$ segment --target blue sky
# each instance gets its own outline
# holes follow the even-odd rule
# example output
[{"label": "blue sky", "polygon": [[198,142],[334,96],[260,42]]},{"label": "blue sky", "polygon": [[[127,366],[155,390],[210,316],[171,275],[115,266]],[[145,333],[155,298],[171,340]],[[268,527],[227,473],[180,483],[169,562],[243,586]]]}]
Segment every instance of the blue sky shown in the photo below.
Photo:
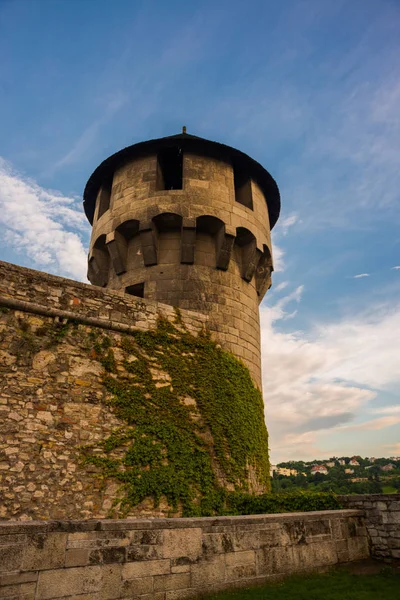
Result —
[{"label": "blue sky", "polygon": [[271,434],[271,460],[359,454],[366,456],[400,454],[400,315],[400,164],[400,6],[397,0],[365,0],[205,1],[194,3],[180,1],[82,0],[0,0],[0,257],[4,260],[77,279],[84,279],[89,230],[80,207],[83,188],[90,173],[106,156],[136,141],[178,133],[185,124],[191,133],[235,146],[261,162],[277,180],[282,196],[282,214],[274,233],[276,271],[273,286],[262,305],[263,365],[267,424]]}]

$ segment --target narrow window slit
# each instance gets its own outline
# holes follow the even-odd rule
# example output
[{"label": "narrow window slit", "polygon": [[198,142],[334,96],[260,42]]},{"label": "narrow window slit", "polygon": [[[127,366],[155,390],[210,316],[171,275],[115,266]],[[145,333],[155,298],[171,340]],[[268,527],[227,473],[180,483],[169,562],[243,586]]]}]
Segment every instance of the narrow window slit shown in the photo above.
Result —
[{"label": "narrow window slit", "polygon": [[98,217],[99,219],[110,207],[111,196],[112,184],[112,177],[102,183],[99,195],[99,201],[98,199],[99,204]]},{"label": "narrow window slit", "polygon": [[253,210],[253,202],[252,193],[251,180],[246,172],[240,168],[234,167],[234,176],[235,198],[236,202],[241,204],[252,210]]},{"label": "narrow window slit", "polygon": [[157,177],[156,186],[157,190],[167,190],[182,189],[183,179],[183,156],[181,148],[177,147],[172,147],[170,148],[165,148],[158,153],[157,160]]}]

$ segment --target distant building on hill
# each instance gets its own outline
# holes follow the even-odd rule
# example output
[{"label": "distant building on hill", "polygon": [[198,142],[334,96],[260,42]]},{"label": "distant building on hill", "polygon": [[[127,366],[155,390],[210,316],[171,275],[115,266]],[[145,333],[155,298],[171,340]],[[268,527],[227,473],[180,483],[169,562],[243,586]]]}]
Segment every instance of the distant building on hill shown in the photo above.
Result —
[{"label": "distant building on hill", "polygon": [[344,459],[339,459],[339,465],[344,466],[345,466],[346,462]]},{"label": "distant building on hill", "polygon": [[349,465],[354,466],[360,466],[360,464],[354,456],[349,462]]},{"label": "distant building on hill", "polygon": [[346,474],[354,474],[354,469],[346,468],[345,471]]},{"label": "distant building on hill", "polygon": [[394,465],[391,463],[390,463],[386,465],[381,467],[381,470],[386,472],[389,471],[393,471],[391,470],[395,469],[395,465]]},{"label": "distant building on hill", "polygon": [[311,474],[315,475],[316,474],[318,473],[326,475],[328,474],[328,470],[326,466],[324,465],[313,465],[311,469]]},{"label": "distant building on hill", "polygon": [[326,463],[325,462],[326,467],[333,468],[331,467],[335,467],[335,463],[336,465],[335,461],[331,461]]},{"label": "distant building on hill", "polygon": [[299,473],[298,472],[297,470],[283,467],[279,467],[275,465],[270,465],[270,474],[272,477],[275,472],[279,475],[287,476],[295,476]]}]

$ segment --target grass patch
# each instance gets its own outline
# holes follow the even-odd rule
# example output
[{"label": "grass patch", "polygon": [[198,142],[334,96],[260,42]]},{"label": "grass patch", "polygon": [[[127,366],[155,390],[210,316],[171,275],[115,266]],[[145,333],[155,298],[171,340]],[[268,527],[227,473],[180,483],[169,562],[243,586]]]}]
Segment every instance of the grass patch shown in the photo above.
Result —
[{"label": "grass patch", "polygon": [[382,486],[382,493],[387,494],[392,494],[399,493],[399,490],[389,485],[386,485]]},{"label": "grass patch", "polygon": [[286,578],[282,581],[256,588],[220,593],[216,595],[203,597],[209,600],[334,600],[375,600],[379,599],[390,600],[400,600],[400,573],[394,573],[389,567],[383,567],[381,573],[370,575],[356,575],[339,569],[326,574],[315,574],[307,576],[294,576]]}]

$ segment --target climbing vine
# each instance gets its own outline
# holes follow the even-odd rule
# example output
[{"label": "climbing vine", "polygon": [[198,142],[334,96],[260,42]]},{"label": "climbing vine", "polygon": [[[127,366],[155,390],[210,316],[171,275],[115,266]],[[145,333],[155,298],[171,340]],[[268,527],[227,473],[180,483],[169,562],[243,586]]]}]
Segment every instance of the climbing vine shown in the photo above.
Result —
[{"label": "climbing vine", "polygon": [[112,345],[108,336],[100,335],[93,343],[94,354],[106,370],[103,382],[109,394],[109,402],[116,414],[126,425],[115,430],[99,447],[88,446],[83,449],[84,462],[98,465],[104,477],[119,480],[123,487],[122,506],[128,509],[151,496],[157,504],[163,495],[174,509],[181,508],[184,515],[205,515],[223,512],[226,501],[226,483],[233,489],[248,492],[249,471],[253,472],[258,483],[266,490],[269,485],[268,438],[263,416],[263,404],[260,391],[255,387],[246,367],[231,354],[224,351],[205,333],[195,336],[182,328],[178,312],[174,324],[160,317],[155,331],[139,331],[123,336],[119,350],[123,353],[122,369],[117,367]]}]

